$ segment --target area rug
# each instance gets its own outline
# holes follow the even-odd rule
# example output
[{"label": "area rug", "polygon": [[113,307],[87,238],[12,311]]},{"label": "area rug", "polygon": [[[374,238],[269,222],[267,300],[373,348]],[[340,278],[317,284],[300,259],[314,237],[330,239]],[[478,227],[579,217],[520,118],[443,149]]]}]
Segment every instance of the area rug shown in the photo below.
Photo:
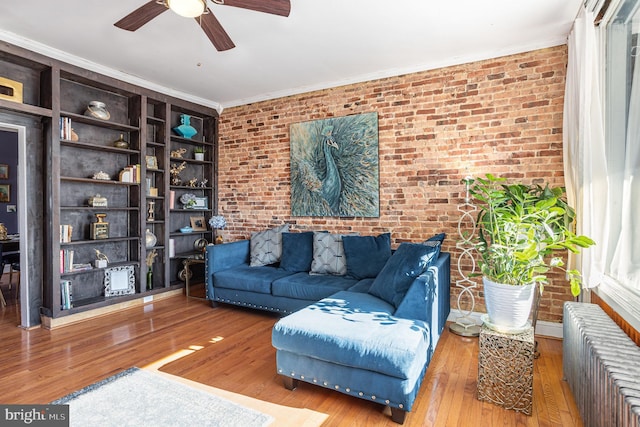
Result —
[{"label": "area rug", "polygon": [[188,426],[261,427],[270,425],[275,421],[273,417],[202,390],[153,371],[132,368],[52,402],[54,404],[69,404],[70,426]]}]

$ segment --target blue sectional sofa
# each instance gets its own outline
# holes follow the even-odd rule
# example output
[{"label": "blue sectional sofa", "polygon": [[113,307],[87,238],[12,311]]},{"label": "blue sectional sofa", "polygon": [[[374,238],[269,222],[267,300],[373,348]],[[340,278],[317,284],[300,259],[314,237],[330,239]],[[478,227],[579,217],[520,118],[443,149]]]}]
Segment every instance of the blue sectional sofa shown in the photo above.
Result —
[{"label": "blue sectional sofa", "polygon": [[[322,266],[309,259],[308,242],[301,246],[299,240],[307,237],[288,235],[302,233],[283,233],[284,246],[279,251],[278,264],[255,265],[251,241],[245,240],[207,247],[205,272],[208,298],[214,306],[220,302],[286,314],[273,328],[272,342],[277,351],[277,369],[287,388],[294,389],[300,380],[391,407],[393,420],[401,424],[411,408],[446,322],[450,309],[450,254],[440,251],[440,245],[402,243],[396,251],[390,251],[388,235],[355,237],[341,236],[345,253],[329,255],[346,258],[346,266],[338,266],[333,273],[321,274],[317,272]],[[331,239],[328,234],[311,233],[315,239]],[[288,248],[286,243],[290,238],[298,240],[298,244]]]}]

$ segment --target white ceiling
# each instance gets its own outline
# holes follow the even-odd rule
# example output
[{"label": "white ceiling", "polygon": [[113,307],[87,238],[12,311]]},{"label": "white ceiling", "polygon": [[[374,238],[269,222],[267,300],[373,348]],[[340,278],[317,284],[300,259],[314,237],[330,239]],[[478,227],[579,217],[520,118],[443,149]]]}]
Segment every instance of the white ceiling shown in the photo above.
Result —
[{"label": "white ceiling", "polygon": [[93,70],[218,109],[345,84],[474,61],[564,44],[582,0],[292,0],[289,18],[207,3],[236,45],[233,50],[217,52],[194,20],[167,11],[133,33],[119,29],[112,24],[148,0],[25,0],[15,1],[1,0],[0,5],[0,39]]}]

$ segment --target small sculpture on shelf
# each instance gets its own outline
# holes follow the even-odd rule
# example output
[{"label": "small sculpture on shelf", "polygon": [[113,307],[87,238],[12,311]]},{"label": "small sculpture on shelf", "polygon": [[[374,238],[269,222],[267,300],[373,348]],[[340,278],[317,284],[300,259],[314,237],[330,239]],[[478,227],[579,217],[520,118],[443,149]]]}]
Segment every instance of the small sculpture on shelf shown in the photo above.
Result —
[{"label": "small sculpture on shelf", "polygon": [[106,254],[102,253],[99,249],[95,249],[94,250],[96,254],[96,258],[94,261],[94,267],[99,268],[105,268],[108,266],[109,260]]},{"label": "small sculpture on shelf", "polygon": [[102,171],[99,171],[92,176],[92,179],[99,180],[111,180],[111,179],[110,175]]},{"label": "small sculpture on shelf", "polygon": [[152,290],[153,288],[153,265],[155,258],[157,254],[156,250],[154,249],[147,254],[146,259],[147,271],[146,282],[147,290]]},{"label": "small sculpture on shelf", "polygon": [[205,188],[207,185],[208,181],[209,180],[205,178],[201,180],[198,184],[199,187],[201,188]]},{"label": "small sculpture on shelf", "polygon": [[175,158],[182,159],[184,154],[188,151],[184,148],[178,148],[180,149],[173,150],[170,152],[170,156],[171,158]]},{"label": "small sculpture on shelf", "polygon": [[94,196],[90,197],[88,201],[88,205],[91,207],[106,207],[108,206],[108,202],[106,197],[104,197],[99,194],[95,194]]},{"label": "small sculpture on shelf", "polygon": [[183,161],[181,164],[173,163],[171,164],[170,169],[171,181],[171,185],[181,185],[182,181],[182,180],[179,175],[186,167],[186,162]]},{"label": "small sculpture on shelf", "polygon": [[109,223],[105,221],[107,214],[105,213],[95,213],[97,220],[96,222],[91,223],[91,240],[108,239],[109,237]]},{"label": "small sculpture on shelf", "polygon": [[198,182],[198,178],[195,177],[188,181],[188,186],[192,188],[196,188]]},{"label": "small sculpture on shelf", "polygon": [[208,241],[204,238],[199,238],[194,241],[194,249],[197,251],[202,253],[206,251],[206,248],[208,244]]},{"label": "small sculpture on shelf", "polygon": [[147,221],[152,222],[150,221],[155,221],[155,202],[154,200],[150,200],[149,202],[148,200],[147,220]]}]

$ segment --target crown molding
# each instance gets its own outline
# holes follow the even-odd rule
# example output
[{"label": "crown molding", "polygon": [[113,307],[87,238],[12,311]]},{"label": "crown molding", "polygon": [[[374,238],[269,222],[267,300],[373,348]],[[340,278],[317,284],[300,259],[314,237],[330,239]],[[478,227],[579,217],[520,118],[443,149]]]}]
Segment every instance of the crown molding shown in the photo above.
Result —
[{"label": "crown molding", "polygon": [[102,65],[35,41],[28,39],[7,31],[0,30],[0,40],[7,42],[49,57],[67,63],[95,72],[138,86],[200,105],[206,106],[214,109],[221,115],[223,108],[221,104],[217,102],[199,97],[154,83],[136,76]]}]

